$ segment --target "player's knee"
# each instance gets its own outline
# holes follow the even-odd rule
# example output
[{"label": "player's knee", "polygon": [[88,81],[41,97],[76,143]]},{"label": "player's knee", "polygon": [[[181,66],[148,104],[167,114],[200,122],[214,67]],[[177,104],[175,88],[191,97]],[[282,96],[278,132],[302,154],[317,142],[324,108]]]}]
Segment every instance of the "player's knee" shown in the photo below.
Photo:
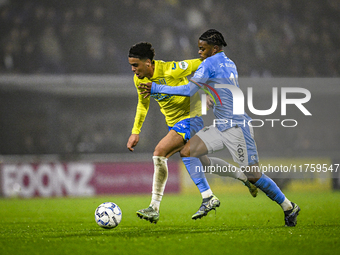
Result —
[{"label": "player's knee", "polygon": [[249,171],[244,171],[244,173],[247,177],[249,181],[250,182],[254,184],[255,183],[261,178],[262,174],[258,169],[252,171],[252,168],[251,167],[247,169]]},{"label": "player's knee", "polygon": [[154,151],[153,156],[161,156],[165,157],[167,153],[167,151],[165,150],[166,149],[160,146],[156,146],[155,150]]},{"label": "player's knee", "polygon": [[249,182],[253,184],[254,184],[260,179],[257,177],[247,177]]},{"label": "player's knee", "polygon": [[180,156],[183,157],[190,157],[190,147],[185,146],[185,148],[184,146],[180,152]]}]

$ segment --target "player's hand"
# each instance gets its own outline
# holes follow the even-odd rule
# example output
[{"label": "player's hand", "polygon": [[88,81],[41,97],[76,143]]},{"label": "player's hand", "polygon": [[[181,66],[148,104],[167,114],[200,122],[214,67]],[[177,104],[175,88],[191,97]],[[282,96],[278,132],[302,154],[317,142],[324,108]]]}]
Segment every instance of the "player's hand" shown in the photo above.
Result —
[{"label": "player's hand", "polygon": [[213,108],[214,101],[213,100],[210,96],[211,95],[207,95],[206,98],[207,99],[206,104],[207,110],[211,109],[212,108]]},{"label": "player's hand", "polygon": [[134,147],[138,144],[139,140],[139,134],[131,134],[127,143],[127,148],[132,152],[134,151],[133,147]]},{"label": "player's hand", "polygon": [[151,91],[152,83],[150,82],[148,83],[140,83],[140,86],[139,84],[138,88],[144,90],[140,92],[141,96],[143,94],[145,94],[144,98],[146,98],[151,95]]}]

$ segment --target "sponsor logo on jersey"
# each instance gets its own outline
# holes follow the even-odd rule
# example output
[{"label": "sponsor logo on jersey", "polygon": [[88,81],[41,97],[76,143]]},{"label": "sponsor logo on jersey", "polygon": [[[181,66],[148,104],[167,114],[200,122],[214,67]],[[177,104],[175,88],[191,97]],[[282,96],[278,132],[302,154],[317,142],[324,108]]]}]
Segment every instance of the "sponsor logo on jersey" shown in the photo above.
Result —
[{"label": "sponsor logo on jersey", "polygon": [[151,95],[155,100],[160,101],[169,99],[173,97],[173,95],[161,94],[155,94]]}]

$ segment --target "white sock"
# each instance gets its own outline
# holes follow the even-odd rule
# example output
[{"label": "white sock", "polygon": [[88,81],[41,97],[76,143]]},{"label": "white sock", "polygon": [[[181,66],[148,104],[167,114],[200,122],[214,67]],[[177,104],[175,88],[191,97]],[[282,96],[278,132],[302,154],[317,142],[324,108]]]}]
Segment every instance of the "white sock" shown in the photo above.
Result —
[{"label": "white sock", "polygon": [[229,177],[231,177],[242,181],[245,182],[248,180],[246,176],[241,170],[241,169],[219,158],[211,157],[209,157],[210,161],[210,169],[208,166],[207,168],[211,174],[216,174],[220,176]]},{"label": "white sock", "polygon": [[161,201],[156,200],[153,196],[152,194],[152,200],[150,204],[150,205],[155,211],[159,212],[160,205]]},{"label": "white sock", "polygon": [[154,210],[159,211],[160,203],[161,202],[164,191],[168,176],[168,172],[167,159],[166,157],[158,156],[153,156],[154,168],[153,182],[152,193],[152,199],[150,205],[151,206],[152,206]]},{"label": "white sock", "polygon": [[283,211],[285,211],[289,210],[293,208],[291,201],[289,201],[286,197],[285,200],[279,205],[282,207]]},{"label": "white sock", "polygon": [[209,189],[201,193],[203,199],[206,198],[207,198],[213,195],[212,191],[210,190],[212,189]]}]

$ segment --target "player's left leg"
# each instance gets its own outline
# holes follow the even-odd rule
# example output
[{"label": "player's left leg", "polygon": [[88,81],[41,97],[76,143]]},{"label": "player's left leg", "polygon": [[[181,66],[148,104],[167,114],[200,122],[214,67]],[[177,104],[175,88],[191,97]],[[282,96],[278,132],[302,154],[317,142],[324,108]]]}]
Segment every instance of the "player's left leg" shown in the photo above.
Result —
[{"label": "player's left leg", "polygon": [[[198,157],[206,154],[207,150],[205,145],[203,141],[196,135],[190,139],[180,152],[183,161],[192,179],[195,183],[201,192],[203,201],[199,209],[191,218],[195,220],[207,215],[210,211],[215,209],[220,206],[220,202],[218,198],[213,194],[209,186],[204,174],[203,167],[199,158]],[[197,157],[191,157],[191,152],[193,155],[197,155]],[[191,148],[195,147],[195,149]]]},{"label": "player's left leg", "polygon": [[[252,176],[250,179],[254,184],[257,187],[261,190],[272,200],[279,204],[283,210],[284,214],[285,226],[295,226],[297,223],[297,217],[300,211],[300,209],[298,205],[288,200],[284,194],[274,181],[268,176],[262,173],[256,171],[254,175],[253,171],[248,173]],[[253,168],[259,167],[255,164],[250,167]]]}]

